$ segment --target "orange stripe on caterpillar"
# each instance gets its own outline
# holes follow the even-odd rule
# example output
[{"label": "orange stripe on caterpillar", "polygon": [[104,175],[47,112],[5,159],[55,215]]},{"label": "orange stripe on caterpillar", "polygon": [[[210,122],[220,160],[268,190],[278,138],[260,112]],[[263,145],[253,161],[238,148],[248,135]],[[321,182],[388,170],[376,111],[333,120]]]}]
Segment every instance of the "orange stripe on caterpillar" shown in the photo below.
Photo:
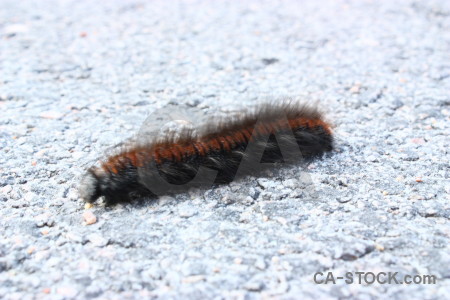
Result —
[{"label": "orange stripe on caterpillar", "polygon": [[[200,141],[193,144],[185,145],[176,143],[172,144],[161,145],[155,148],[153,152],[153,157],[158,164],[162,163],[162,160],[173,161],[180,161],[189,156],[195,153],[195,148],[200,156],[205,156],[212,150],[221,150],[223,144],[223,149],[230,150],[232,145],[250,140],[252,129],[245,128],[235,132],[232,136],[223,136],[213,137],[204,142]],[[127,167],[128,160],[131,165],[137,167],[143,165],[137,163],[137,155],[136,151],[125,152],[122,156],[112,156],[104,165],[104,169],[112,172],[116,174],[122,169]],[[302,118],[289,120],[288,124],[291,130],[301,126],[309,128],[322,127],[328,133],[332,133],[328,124],[321,120],[314,120]],[[266,124],[260,124],[256,129],[257,134],[266,134],[271,133],[275,130],[279,130],[284,127],[279,126],[287,123],[277,121]],[[143,148],[141,151],[145,151]]]}]

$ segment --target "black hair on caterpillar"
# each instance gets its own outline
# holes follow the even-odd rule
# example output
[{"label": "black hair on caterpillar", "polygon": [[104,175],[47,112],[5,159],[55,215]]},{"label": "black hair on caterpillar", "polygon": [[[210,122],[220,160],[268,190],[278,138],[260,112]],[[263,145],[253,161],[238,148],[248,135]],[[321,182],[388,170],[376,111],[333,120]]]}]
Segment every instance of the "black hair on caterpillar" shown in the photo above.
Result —
[{"label": "black hair on caterpillar", "polygon": [[[106,205],[129,200],[133,194],[144,195],[158,195],[182,190],[191,187],[190,183],[195,181],[195,186],[207,184],[229,183],[239,174],[250,174],[256,171],[255,164],[242,168],[243,161],[256,157],[257,166],[260,162],[281,162],[293,153],[296,159],[317,157],[333,149],[333,138],[330,125],[324,121],[320,112],[314,107],[297,103],[283,101],[281,102],[264,104],[241,116],[230,117],[220,121],[214,120],[203,126],[200,135],[188,130],[174,138],[159,140],[155,137],[151,140],[142,142],[138,140],[125,147],[102,161],[100,165],[89,168],[82,180],[79,191],[81,198],[91,204],[103,195]],[[257,150],[250,151],[251,144],[256,145]],[[203,172],[207,168],[214,173]]]}]

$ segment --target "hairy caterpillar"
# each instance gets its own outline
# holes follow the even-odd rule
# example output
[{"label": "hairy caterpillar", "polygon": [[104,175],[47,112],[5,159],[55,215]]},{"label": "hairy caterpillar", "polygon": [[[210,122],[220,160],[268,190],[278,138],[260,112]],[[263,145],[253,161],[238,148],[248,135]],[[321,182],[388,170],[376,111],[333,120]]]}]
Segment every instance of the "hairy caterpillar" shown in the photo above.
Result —
[{"label": "hairy caterpillar", "polygon": [[89,168],[82,180],[79,190],[81,198],[90,203],[103,196],[107,205],[122,201],[128,201],[133,194],[146,195],[158,195],[178,191],[194,186],[217,183],[226,183],[232,181],[238,174],[249,174],[255,172],[261,162],[276,162],[321,156],[324,152],[333,150],[333,138],[329,123],[325,122],[316,107],[286,101],[277,103],[267,103],[242,116],[233,117],[220,121],[213,121],[203,126],[200,134],[194,134],[190,129],[175,137],[159,140],[154,136],[151,141],[135,141],[100,163],[100,165]]}]

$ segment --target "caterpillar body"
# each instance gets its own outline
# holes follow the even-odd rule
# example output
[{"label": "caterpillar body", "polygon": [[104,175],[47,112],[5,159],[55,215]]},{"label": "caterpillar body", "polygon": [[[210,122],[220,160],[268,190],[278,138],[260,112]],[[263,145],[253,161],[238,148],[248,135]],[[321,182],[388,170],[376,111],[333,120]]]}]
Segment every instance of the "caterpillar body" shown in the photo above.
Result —
[{"label": "caterpillar body", "polygon": [[194,134],[189,130],[175,138],[168,138],[162,141],[155,138],[142,142],[138,140],[103,160],[100,165],[89,168],[83,178],[79,190],[80,197],[89,204],[103,196],[107,205],[129,200],[134,195],[157,195],[182,190],[194,185],[214,184],[231,182],[238,174],[251,174],[256,171],[255,164],[250,164],[245,168],[240,168],[245,160],[251,160],[255,155],[257,162],[278,162],[285,161],[287,156],[294,153],[294,158],[313,158],[333,149],[333,137],[330,125],[322,119],[322,115],[317,108],[292,102],[265,103],[242,116],[228,118],[221,121],[215,120],[203,126],[200,134]]}]

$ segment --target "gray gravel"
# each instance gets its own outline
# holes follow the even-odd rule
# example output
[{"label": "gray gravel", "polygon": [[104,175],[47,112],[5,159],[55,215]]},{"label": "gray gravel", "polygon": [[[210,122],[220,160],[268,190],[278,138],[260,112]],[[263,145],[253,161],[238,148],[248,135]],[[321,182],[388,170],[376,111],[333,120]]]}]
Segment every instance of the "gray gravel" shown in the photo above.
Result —
[{"label": "gray gravel", "polygon": [[[86,299],[138,299],[142,297],[196,299],[351,299],[450,299],[449,115],[450,91],[450,1],[263,1],[190,1],[185,3],[105,1],[13,1],[0,1],[0,181],[0,299]],[[157,201],[126,204],[108,208],[98,205],[86,212],[76,192],[81,173],[106,149],[135,134],[148,114],[158,108],[172,106],[194,107],[210,113],[285,95],[317,100],[335,126],[337,151],[309,165],[306,170],[312,180],[316,198],[299,181],[300,166],[284,168],[258,178],[252,177],[213,189],[191,191],[181,195],[160,197]],[[430,274],[438,277],[435,285],[346,284],[341,280],[334,284],[314,284],[313,274],[331,271],[338,277],[347,271],[394,272],[401,274]],[[86,225],[82,213],[95,215],[95,224]]]}]

